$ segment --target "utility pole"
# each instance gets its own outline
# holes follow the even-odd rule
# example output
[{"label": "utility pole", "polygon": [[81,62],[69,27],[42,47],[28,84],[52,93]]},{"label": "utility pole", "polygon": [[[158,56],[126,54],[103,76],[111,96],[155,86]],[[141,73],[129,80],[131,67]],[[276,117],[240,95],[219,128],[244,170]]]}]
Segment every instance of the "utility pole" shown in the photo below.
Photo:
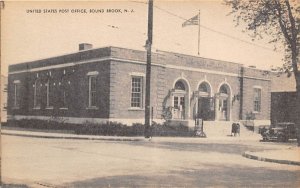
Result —
[{"label": "utility pole", "polygon": [[[1,28],[2,24],[2,16],[1,18],[2,13],[2,9],[4,9],[4,1],[0,1],[0,32],[1,34],[2,26]],[[0,185],[2,185],[2,176],[0,172]],[[1,49],[0,52],[0,65],[2,65],[1,62]],[[0,103],[2,106],[2,100],[3,100],[1,96],[0,98]],[[2,125],[1,126],[2,117],[0,117],[0,129]],[[0,134],[0,141],[2,144],[2,137]],[[1,36],[0,38],[0,50],[1,48]],[[2,163],[0,160],[0,167],[2,167]],[[2,110],[2,108],[4,107],[0,106],[0,110]],[[0,73],[1,71],[1,66],[0,68]],[[1,80],[3,78],[0,78],[0,82]],[[1,150],[0,148],[0,152],[1,154]],[[2,93],[1,89],[0,92]]]},{"label": "utility pole", "polygon": [[150,125],[150,95],[151,87],[150,89],[151,81],[151,55],[152,39],[153,33],[152,35],[153,27],[153,0],[149,0],[148,5],[148,39],[147,39],[145,47],[147,51],[147,55],[146,74],[146,89],[145,108],[145,127],[144,134],[145,138],[149,138],[151,136]]},{"label": "utility pole", "polygon": [[201,31],[200,22],[200,11],[199,9],[198,18],[198,55],[200,55],[200,29]]}]

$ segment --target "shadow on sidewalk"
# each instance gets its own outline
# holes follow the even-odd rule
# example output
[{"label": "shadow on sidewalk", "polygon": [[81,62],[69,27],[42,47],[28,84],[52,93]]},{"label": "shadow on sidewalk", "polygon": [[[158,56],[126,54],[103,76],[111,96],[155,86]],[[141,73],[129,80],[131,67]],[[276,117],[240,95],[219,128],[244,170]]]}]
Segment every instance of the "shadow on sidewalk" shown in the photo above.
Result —
[{"label": "shadow on sidewalk", "polygon": [[234,166],[220,165],[205,165],[203,167],[192,169],[181,169],[173,170],[163,174],[147,175],[124,175],[103,177],[73,182],[63,186],[72,187],[271,187],[298,187],[300,180],[299,181],[300,171],[277,170],[260,167],[250,167],[238,165]]}]

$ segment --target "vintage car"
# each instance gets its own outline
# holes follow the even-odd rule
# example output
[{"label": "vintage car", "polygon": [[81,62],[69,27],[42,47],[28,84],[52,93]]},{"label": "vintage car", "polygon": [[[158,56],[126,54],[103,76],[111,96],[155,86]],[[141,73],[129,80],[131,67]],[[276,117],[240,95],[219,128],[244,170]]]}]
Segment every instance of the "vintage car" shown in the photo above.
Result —
[{"label": "vintage car", "polygon": [[263,139],[263,141],[273,141],[286,142],[290,139],[296,139],[297,137],[296,128],[294,123],[288,122],[281,122],[283,123],[278,123],[274,126],[272,126],[268,129],[264,128],[260,129],[260,134],[262,135]]}]

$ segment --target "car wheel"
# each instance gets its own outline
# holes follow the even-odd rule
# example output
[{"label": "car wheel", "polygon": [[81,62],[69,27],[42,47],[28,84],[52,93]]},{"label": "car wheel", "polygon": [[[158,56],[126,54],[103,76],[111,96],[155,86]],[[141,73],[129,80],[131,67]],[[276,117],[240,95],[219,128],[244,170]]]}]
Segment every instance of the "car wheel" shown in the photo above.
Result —
[{"label": "car wheel", "polygon": [[278,141],[281,142],[286,142],[286,137],[282,135],[279,135],[278,137]]}]

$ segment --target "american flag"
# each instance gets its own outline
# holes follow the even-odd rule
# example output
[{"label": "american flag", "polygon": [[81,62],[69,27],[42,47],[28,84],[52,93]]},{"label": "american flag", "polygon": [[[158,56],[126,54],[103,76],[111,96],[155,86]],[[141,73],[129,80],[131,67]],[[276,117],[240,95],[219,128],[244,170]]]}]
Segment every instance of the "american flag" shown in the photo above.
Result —
[{"label": "american flag", "polygon": [[197,17],[199,17],[198,13],[197,15],[184,22],[182,25],[182,27],[184,27],[188,25],[199,25],[199,18]]}]

